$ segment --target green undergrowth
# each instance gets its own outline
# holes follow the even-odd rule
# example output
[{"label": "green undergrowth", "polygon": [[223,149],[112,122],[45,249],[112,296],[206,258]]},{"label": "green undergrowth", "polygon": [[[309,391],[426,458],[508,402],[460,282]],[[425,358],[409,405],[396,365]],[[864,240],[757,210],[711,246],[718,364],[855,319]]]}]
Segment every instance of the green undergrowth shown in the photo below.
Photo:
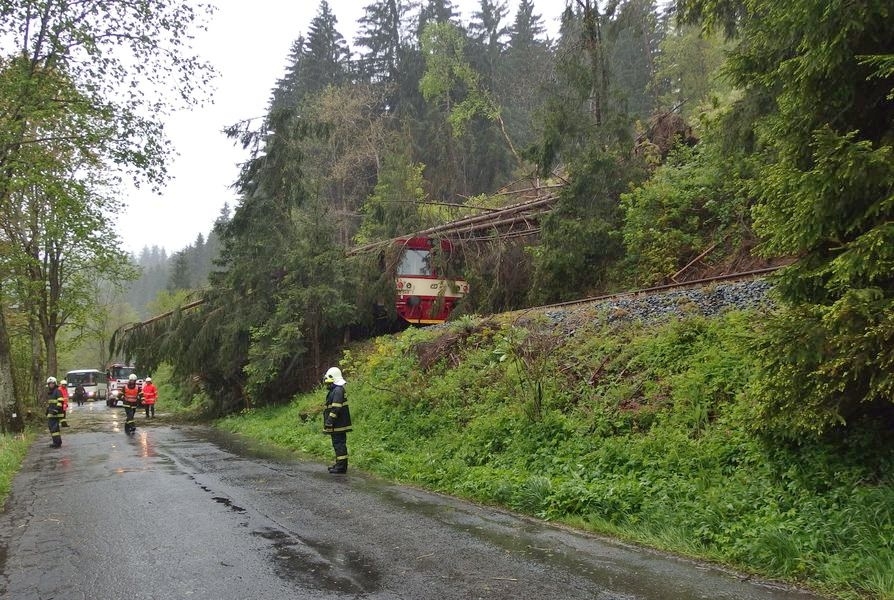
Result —
[{"label": "green undergrowth", "polygon": [[[765,439],[754,432],[756,405],[746,394],[754,372],[749,343],[759,315],[740,311],[711,319],[696,317],[660,324],[616,324],[597,312],[564,319],[557,325],[545,317],[529,316],[514,322],[466,318],[447,327],[409,330],[398,336],[380,338],[352,347],[342,360],[354,425],[349,441],[350,465],[388,478],[682,554],[712,560],[764,576],[811,586],[842,598],[894,599],[894,452],[883,433],[868,425],[852,424],[847,435],[795,445]],[[321,433],[320,409],[326,393],[321,389],[283,406],[249,410],[219,422],[226,429],[328,460],[332,454],[329,438]]]},{"label": "green undergrowth", "polygon": [[171,366],[162,363],[152,375],[153,381],[158,389],[158,396],[156,404],[156,410],[160,418],[168,417],[180,421],[207,421],[211,405],[210,400],[197,381],[177,382],[173,376]]},{"label": "green undergrowth", "polygon": [[0,434],[0,509],[4,506],[10,489],[13,478],[20,468],[28,449],[34,438],[33,434],[29,432],[24,434]]}]

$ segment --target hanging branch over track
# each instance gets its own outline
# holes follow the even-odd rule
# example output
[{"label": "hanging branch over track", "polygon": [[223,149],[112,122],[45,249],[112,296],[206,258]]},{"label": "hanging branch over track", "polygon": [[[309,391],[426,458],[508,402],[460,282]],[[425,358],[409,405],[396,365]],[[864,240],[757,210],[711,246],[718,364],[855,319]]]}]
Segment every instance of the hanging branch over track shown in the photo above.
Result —
[{"label": "hanging branch over track", "polygon": [[[538,221],[540,216],[551,211],[558,198],[554,193],[548,195],[529,200],[500,209],[496,209],[484,214],[466,217],[396,238],[372,243],[350,249],[346,254],[352,256],[391,246],[401,239],[412,237],[427,237],[432,236],[459,237],[464,234],[490,229],[496,230],[498,236],[500,227],[521,223],[525,223],[530,230],[536,229],[530,222]],[[562,187],[560,184],[538,188],[529,188],[512,192],[503,192],[499,194],[517,194],[529,191],[537,191],[548,188]],[[519,231],[510,232],[510,237],[519,237]]]},{"label": "hanging branch over track", "polygon": [[[564,183],[541,185],[535,180],[533,185],[519,189],[510,188],[525,180],[521,179],[506,185],[492,196],[534,196],[525,201],[501,208],[470,207],[474,210],[488,211],[483,214],[466,217],[393,239],[380,241],[349,249],[345,255],[350,257],[393,246],[399,239],[435,236],[452,237],[466,241],[489,240],[497,238],[517,238],[539,233],[539,217],[551,211],[559,196],[551,190],[562,189]],[[138,328],[152,324],[169,317],[178,312],[198,307],[207,302],[203,297],[175,309],[155,316],[145,321],[133,323],[121,330],[125,334]],[[488,235],[472,235],[483,231],[490,231]],[[460,205],[454,205],[458,208],[471,208]]]},{"label": "hanging branch over track", "polygon": [[190,302],[170,311],[157,315],[145,321],[134,323],[126,327],[122,330],[125,334],[138,327],[149,325],[165,318],[169,317],[177,312],[187,310],[204,304],[206,300],[205,298],[200,298],[200,299]]}]

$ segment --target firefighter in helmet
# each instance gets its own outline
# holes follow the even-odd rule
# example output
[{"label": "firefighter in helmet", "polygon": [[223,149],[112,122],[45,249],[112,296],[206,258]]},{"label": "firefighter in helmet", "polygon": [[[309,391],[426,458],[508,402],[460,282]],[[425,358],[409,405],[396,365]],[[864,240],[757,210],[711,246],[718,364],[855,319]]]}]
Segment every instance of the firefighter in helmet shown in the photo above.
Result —
[{"label": "firefighter in helmet", "polygon": [[335,463],[327,469],[331,474],[343,474],[347,472],[348,461],[347,440],[347,432],[351,431],[352,425],[345,389],[346,383],[339,368],[333,367],[326,371],[322,382],[328,386],[328,390],[324,412],[324,432],[330,435],[335,455]]},{"label": "firefighter in helmet", "polygon": [[154,418],[155,414],[155,405],[158,393],[156,387],[152,382],[151,377],[146,377],[142,389],[142,402],[145,409],[145,414],[147,418]]},{"label": "firefighter in helmet", "polygon": [[60,427],[69,427],[66,417],[67,417],[67,412],[69,405],[69,393],[67,387],[67,380],[63,379],[58,382],[58,388],[62,396],[62,412],[60,422]]},{"label": "firefighter in helmet", "polygon": [[125,409],[125,433],[134,433],[136,429],[135,418],[135,414],[140,402],[140,388],[137,383],[137,376],[134,374],[129,374],[128,382],[123,388],[123,402]]},{"label": "firefighter in helmet", "polygon": [[62,398],[62,394],[57,385],[57,381],[55,377],[49,376],[46,381],[47,389],[47,407],[46,412],[48,427],[51,435],[52,447],[59,448],[62,444],[60,422],[63,413]]}]

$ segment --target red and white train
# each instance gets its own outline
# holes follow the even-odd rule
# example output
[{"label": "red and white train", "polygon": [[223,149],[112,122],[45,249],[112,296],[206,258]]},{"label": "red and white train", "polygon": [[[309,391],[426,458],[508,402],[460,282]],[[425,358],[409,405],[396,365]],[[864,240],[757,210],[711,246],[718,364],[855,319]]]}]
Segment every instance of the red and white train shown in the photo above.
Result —
[{"label": "red and white train", "polygon": [[[400,317],[411,324],[422,325],[443,323],[450,315],[458,301],[469,292],[469,285],[464,279],[447,278],[448,273],[441,273],[436,265],[447,265],[454,248],[447,239],[438,240],[426,237],[412,237],[397,240],[396,244],[402,249],[396,273],[396,311]],[[440,253],[440,257],[436,257],[435,253]]]}]

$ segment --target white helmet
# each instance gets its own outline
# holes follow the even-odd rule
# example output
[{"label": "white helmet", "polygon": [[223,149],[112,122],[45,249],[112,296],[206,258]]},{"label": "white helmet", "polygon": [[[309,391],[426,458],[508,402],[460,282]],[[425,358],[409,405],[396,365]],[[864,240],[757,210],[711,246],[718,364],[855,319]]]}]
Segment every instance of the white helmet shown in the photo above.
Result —
[{"label": "white helmet", "polygon": [[152,382],[152,381],[151,377],[146,377],[144,381],[147,382]]},{"label": "white helmet", "polygon": [[67,386],[67,380],[63,379],[59,382],[60,387],[61,386]]},{"label": "white helmet", "polygon": [[346,382],[343,378],[342,373],[340,369],[336,367],[332,367],[327,370],[324,377],[323,382],[327,384],[332,384],[344,386]]},{"label": "white helmet", "polygon": [[56,384],[57,382],[56,378],[52,376],[51,376],[47,378],[46,383],[47,385],[52,384]]},{"label": "white helmet", "polygon": [[137,376],[134,374],[130,374],[128,379],[130,380],[128,381],[135,381],[137,380]]}]

